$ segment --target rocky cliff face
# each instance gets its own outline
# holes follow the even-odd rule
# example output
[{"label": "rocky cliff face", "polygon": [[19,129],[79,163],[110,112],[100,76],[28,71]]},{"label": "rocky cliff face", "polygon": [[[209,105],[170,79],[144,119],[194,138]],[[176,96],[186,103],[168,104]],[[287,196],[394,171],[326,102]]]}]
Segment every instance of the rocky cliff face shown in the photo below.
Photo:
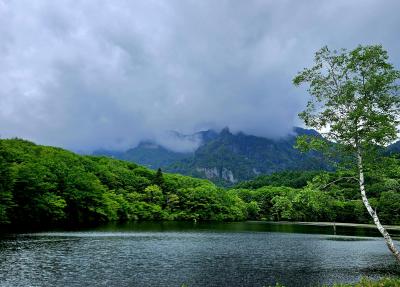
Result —
[{"label": "rocky cliff face", "polygon": [[204,177],[212,181],[215,180],[221,179],[232,184],[234,184],[238,182],[238,181],[234,176],[232,171],[226,168],[222,168],[222,170],[220,170],[216,167],[210,168],[205,168],[197,167],[196,170],[199,173],[204,175]]}]

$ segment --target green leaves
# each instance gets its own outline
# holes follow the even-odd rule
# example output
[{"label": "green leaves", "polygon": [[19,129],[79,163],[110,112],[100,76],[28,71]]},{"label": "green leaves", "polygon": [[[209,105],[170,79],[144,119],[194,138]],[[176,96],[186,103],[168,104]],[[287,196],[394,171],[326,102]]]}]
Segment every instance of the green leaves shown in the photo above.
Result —
[{"label": "green leaves", "polygon": [[329,145],[327,141],[321,138],[313,136],[303,135],[297,137],[295,148],[299,149],[302,152],[307,152],[311,150],[321,151],[322,152],[326,151],[329,147]]},{"label": "green leaves", "polygon": [[[314,65],[310,68],[305,69],[292,80],[296,86],[303,84],[307,84],[310,97],[306,109],[298,115],[308,126],[320,130],[325,130],[324,137],[342,146],[345,150],[355,153],[357,145],[362,150],[363,154],[370,154],[378,147],[385,147],[397,138],[400,113],[399,81],[400,73],[388,61],[388,55],[381,45],[372,45],[368,46],[359,46],[351,51],[344,50],[332,51],[327,47],[323,47],[315,54]],[[311,149],[324,150],[324,145],[311,140],[299,139],[297,145],[301,150]]]},{"label": "green leaves", "polygon": [[[32,227],[59,225],[77,225],[112,221],[145,220],[241,220],[246,218],[248,206],[234,193],[228,190],[221,190],[208,181],[172,174],[164,174],[160,171],[155,172],[131,163],[103,157],[81,156],[57,148],[38,146],[22,140],[0,140],[0,224],[28,225]],[[256,205],[248,208],[255,213]]]},{"label": "green leaves", "polygon": [[14,205],[13,196],[11,191],[13,187],[14,183],[13,174],[12,175],[11,165],[5,160],[6,152],[0,142],[0,224],[10,223],[10,218],[9,213],[11,209]]},{"label": "green leaves", "polygon": [[[316,172],[289,171],[260,177],[252,182],[242,183],[239,189],[221,189],[208,181],[175,174],[163,174],[126,162],[102,157],[80,156],[61,149],[38,146],[28,142],[19,140],[0,140],[0,225],[6,223],[48,227],[52,225],[99,223],[111,221],[142,220],[215,220],[276,219],[299,220],[328,220],[333,219],[358,222],[367,220],[363,210],[361,201],[348,201],[354,198],[356,182],[352,180],[344,181],[335,181],[339,176],[351,178],[353,174],[326,173],[321,175]],[[374,196],[378,212],[385,212],[384,220],[399,220],[389,216],[390,210],[399,208],[396,204],[391,204],[391,200],[396,198],[399,191],[400,171],[398,159],[386,159],[374,163],[382,167],[373,179],[370,174],[365,180],[371,186],[369,193]],[[327,142],[320,138],[301,137],[297,145],[322,150],[327,147]],[[381,181],[383,169],[388,177]],[[382,196],[376,191],[386,192]],[[334,184],[326,185],[333,180]]]}]

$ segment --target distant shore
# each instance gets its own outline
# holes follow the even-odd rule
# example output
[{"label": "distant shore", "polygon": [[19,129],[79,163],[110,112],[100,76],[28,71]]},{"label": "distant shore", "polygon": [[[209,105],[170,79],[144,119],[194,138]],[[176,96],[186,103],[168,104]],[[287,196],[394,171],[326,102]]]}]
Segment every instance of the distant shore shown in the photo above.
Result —
[{"label": "distant shore", "polygon": [[[301,225],[318,226],[333,226],[354,227],[371,228],[375,228],[377,227],[373,224],[364,224],[352,223],[332,222],[300,222],[280,221],[269,221],[269,223],[284,224],[297,224]],[[400,231],[400,226],[396,225],[384,225],[384,227],[388,230],[396,230]]]}]

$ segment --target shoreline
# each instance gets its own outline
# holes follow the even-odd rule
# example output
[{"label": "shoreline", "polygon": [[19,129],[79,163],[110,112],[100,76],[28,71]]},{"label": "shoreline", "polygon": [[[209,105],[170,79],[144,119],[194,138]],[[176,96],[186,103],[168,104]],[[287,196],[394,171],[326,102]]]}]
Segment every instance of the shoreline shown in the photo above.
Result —
[{"label": "shoreline", "polygon": [[[377,228],[376,225],[372,224],[351,223],[335,222],[298,222],[292,221],[294,222],[288,221],[264,221],[266,222],[274,224],[295,224],[299,225],[316,226],[322,226],[320,227],[327,226],[334,226],[339,227],[337,226],[346,227],[356,227],[369,228],[373,228],[371,229]],[[394,225],[384,225],[385,229],[389,230],[393,230],[400,231],[400,226]],[[262,222],[260,221],[254,221],[257,222]]]},{"label": "shoreline", "polygon": [[[100,227],[114,224],[119,225],[141,223],[152,223],[159,224],[178,223],[199,225],[206,224],[221,224],[244,223],[262,224],[281,225],[313,226],[316,227],[331,227],[333,228],[338,227],[361,228],[365,228],[378,231],[375,224],[336,222],[318,222],[296,221],[273,221],[257,220],[235,221],[201,221],[197,222],[189,221],[171,221],[165,220],[155,221],[151,220],[149,221],[129,221],[124,223],[110,222],[103,224],[91,224],[79,226],[55,226],[46,228],[42,227],[30,227],[6,225],[0,226],[0,235],[4,234],[32,232],[40,232],[52,230],[75,231],[85,229],[95,229]],[[400,232],[400,225],[384,225],[387,231],[391,231]],[[400,238],[400,235],[396,236]]]}]

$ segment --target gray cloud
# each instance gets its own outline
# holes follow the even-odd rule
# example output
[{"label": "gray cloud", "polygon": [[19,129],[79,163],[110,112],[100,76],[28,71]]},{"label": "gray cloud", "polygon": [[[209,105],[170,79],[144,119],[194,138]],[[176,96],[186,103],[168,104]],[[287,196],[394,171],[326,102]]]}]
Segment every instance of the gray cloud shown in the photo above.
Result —
[{"label": "gray cloud", "polygon": [[308,1],[110,1],[26,1],[0,0],[0,133],[2,137],[19,136],[44,144],[56,145],[76,150],[89,150],[99,148],[123,149],[137,144],[140,140],[155,139],[168,145],[190,149],[191,140],[180,145],[166,131],[175,130],[189,134],[201,129],[229,127],[233,130],[259,135],[276,137],[286,134],[293,125],[298,125],[297,113],[304,107],[306,96],[304,91],[293,88],[291,81],[296,72],[311,64],[314,52],[324,45],[336,48],[352,48],[359,44],[384,44],[397,68],[400,64],[398,35],[400,2],[372,0]]}]

